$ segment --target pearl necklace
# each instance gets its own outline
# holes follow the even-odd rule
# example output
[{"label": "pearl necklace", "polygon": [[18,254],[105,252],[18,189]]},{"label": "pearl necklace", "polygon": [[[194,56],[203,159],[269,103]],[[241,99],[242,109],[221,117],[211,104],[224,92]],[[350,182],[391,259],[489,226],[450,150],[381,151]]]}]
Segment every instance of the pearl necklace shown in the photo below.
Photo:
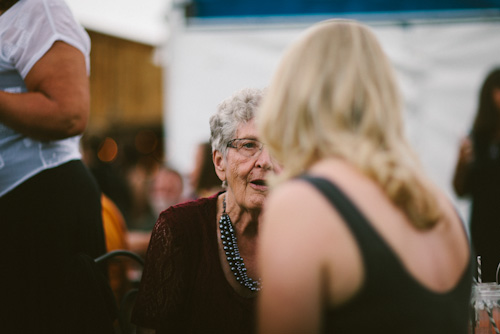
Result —
[{"label": "pearl necklace", "polygon": [[243,258],[240,255],[236,237],[232,223],[229,216],[226,211],[226,202],[224,196],[223,203],[223,212],[219,223],[222,245],[230,268],[238,282],[250,290],[256,292],[260,291],[261,287],[261,279],[254,280],[248,276],[246,272],[247,270],[245,266]]}]

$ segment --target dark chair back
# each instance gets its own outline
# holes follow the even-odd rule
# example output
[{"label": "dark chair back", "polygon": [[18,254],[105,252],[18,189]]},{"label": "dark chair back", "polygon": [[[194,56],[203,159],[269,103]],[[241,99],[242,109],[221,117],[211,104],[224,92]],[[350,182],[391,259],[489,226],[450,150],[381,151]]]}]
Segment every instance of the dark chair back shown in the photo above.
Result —
[{"label": "dark chair back", "polygon": [[[134,324],[131,323],[131,316],[138,290],[138,287],[133,285],[126,293],[124,293],[117,305],[118,309],[118,323],[117,334],[131,334],[135,333],[136,328]],[[95,259],[96,264],[107,265],[109,260],[117,258],[126,258],[131,259],[138,264],[142,268],[144,265],[144,261],[138,254],[125,250],[113,250]]]}]

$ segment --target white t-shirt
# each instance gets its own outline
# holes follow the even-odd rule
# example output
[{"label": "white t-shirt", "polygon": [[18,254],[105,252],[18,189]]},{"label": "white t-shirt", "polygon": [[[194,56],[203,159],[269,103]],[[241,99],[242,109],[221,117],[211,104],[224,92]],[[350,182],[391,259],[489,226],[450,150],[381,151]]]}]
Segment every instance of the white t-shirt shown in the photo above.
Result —
[{"label": "white t-shirt", "polygon": [[[0,90],[15,93],[27,92],[24,79],[34,65],[51,47],[55,41],[62,41],[80,50],[85,56],[88,73],[90,69],[90,38],[81,25],[77,23],[69,8],[63,0],[20,0],[0,16]],[[39,141],[28,137],[0,123],[0,197],[34,175],[46,169],[55,167],[69,161],[81,158],[79,147],[80,136],[54,141]]]}]

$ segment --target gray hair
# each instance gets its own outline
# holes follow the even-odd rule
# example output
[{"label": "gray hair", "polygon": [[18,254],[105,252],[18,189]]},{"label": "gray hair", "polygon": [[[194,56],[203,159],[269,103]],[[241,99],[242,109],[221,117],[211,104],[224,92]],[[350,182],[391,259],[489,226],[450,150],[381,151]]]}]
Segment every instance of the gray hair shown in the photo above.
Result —
[{"label": "gray hair", "polygon": [[231,96],[220,103],[215,114],[211,116],[209,121],[210,125],[211,135],[210,141],[212,146],[212,151],[218,150],[226,157],[227,143],[234,137],[239,126],[253,119],[256,114],[256,110],[262,99],[264,93],[262,89],[252,88],[246,88],[236,92]]}]

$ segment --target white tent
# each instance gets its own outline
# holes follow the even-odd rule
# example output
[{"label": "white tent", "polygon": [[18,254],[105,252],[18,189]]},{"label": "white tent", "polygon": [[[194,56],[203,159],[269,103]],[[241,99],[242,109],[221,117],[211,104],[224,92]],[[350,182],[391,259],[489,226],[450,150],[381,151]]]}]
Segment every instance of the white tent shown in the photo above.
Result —
[{"label": "white tent", "polygon": [[[457,155],[460,138],[468,132],[475,112],[479,87],[488,71],[494,66],[500,65],[500,20],[473,18],[447,21],[421,20],[402,25],[398,22],[367,22],[374,30],[395,67],[400,81],[406,105],[406,119],[407,133],[428,172],[434,180],[456,203],[466,220],[468,213],[468,202],[458,200],[452,192],[451,179]],[[168,105],[165,119],[167,152],[171,163],[181,170],[191,170],[195,145],[209,137],[208,119],[220,101],[239,89],[245,87],[266,87],[284,49],[312,22],[261,24],[202,24],[186,25],[179,16],[177,21],[173,20],[172,37],[170,41]]]},{"label": "white tent", "polygon": [[[229,22],[202,20],[187,25],[181,8],[173,7],[166,1],[148,0],[139,4],[113,0],[68,0],[76,15],[87,28],[159,46],[168,41],[168,51],[163,55],[166,66],[165,117],[167,160],[186,175],[192,168],[196,144],[209,138],[208,120],[220,101],[239,89],[245,87],[266,87],[284,49],[314,20],[295,19],[284,22],[249,23],[244,20]],[[374,30],[396,69],[405,100],[407,133],[428,172],[437,184],[446,191],[455,202],[466,220],[468,213],[467,202],[458,200],[451,191],[451,180],[460,138],[468,132],[475,111],[479,87],[484,77],[493,66],[500,65],[500,18],[477,18],[468,19],[430,20],[408,20],[404,25],[395,21],[366,21]]]}]

